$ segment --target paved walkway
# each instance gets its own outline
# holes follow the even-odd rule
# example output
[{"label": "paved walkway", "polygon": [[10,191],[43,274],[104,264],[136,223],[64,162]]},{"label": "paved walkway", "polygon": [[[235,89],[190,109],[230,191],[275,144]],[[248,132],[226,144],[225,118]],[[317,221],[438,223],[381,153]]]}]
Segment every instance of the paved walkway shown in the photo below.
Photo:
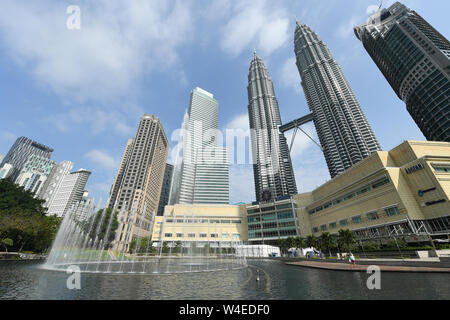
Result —
[{"label": "paved walkway", "polygon": [[[285,264],[289,265],[322,269],[339,271],[343,271],[366,272],[369,265],[353,265],[346,263],[332,263],[328,262],[308,261],[300,261],[298,262],[289,262]],[[398,266],[394,266],[378,265],[381,271],[390,272],[415,272],[438,273],[450,273],[450,268],[422,267]]]}]

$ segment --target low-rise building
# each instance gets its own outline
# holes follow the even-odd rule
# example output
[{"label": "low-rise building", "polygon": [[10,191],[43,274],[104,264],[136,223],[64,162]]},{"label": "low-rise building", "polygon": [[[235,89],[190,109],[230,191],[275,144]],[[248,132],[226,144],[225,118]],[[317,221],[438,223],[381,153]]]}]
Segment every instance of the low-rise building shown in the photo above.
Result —
[{"label": "low-rise building", "polygon": [[297,214],[300,220],[306,223],[300,223],[300,233],[320,236],[324,231],[336,235],[340,229],[350,229],[359,240],[388,239],[394,236],[400,236],[408,242],[422,241],[430,236],[450,235],[450,143],[438,142],[407,141],[389,151],[377,152],[313,191],[308,199],[301,200],[305,195],[293,196],[300,204]]},{"label": "low-rise building", "polygon": [[152,232],[152,240],[158,242],[178,242],[193,241],[197,242],[199,246],[214,242],[220,242],[223,248],[237,242],[248,240],[247,229],[247,218],[245,212],[245,206],[210,204],[206,204],[182,205],[178,204],[165,207],[164,216],[156,217]]}]

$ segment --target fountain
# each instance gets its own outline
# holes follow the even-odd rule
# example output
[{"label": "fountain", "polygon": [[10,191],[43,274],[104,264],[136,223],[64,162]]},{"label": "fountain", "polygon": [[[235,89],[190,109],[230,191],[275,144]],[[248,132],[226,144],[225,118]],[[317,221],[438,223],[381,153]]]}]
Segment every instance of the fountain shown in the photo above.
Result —
[{"label": "fountain", "polygon": [[[243,245],[242,241],[231,240],[226,242],[220,241],[164,241],[152,242],[149,238],[142,244],[140,231],[137,237],[138,239],[131,251],[124,249],[120,251],[114,249],[114,232],[111,227],[115,216],[111,211],[103,210],[98,215],[94,216],[100,206],[100,202],[88,208],[90,218],[82,222],[78,220],[80,210],[87,210],[79,206],[75,206],[67,213],[62,222],[46,262],[42,267],[49,270],[66,271],[69,266],[77,266],[81,272],[90,273],[121,274],[166,274],[231,270],[245,268],[247,264],[245,256],[239,254],[239,247]],[[135,221],[136,209],[132,209],[130,221]],[[127,237],[125,248],[129,248],[131,241]],[[184,216],[184,223],[193,218]],[[162,223],[161,230],[164,230],[165,218]]]}]

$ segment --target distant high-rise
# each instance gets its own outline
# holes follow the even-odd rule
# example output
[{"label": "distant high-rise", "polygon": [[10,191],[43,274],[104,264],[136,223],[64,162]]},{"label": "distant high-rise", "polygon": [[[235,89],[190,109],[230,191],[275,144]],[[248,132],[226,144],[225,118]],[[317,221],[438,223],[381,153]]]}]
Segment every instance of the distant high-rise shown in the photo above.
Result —
[{"label": "distant high-rise", "polygon": [[166,164],[166,166],[164,174],[164,178],[162,186],[160,199],[159,202],[157,216],[163,216],[164,214],[164,209],[167,204],[168,206],[170,192],[171,188],[173,173],[174,166],[170,164]]},{"label": "distant high-rise", "polygon": [[43,185],[38,195],[38,197],[46,201],[44,206],[48,208],[52,205],[56,195],[61,187],[64,177],[69,175],[74,165],[71,161],[63,161],[54,165],[49,175]]},{"label": "distant high-rise", "polygon": [[408,111],[427,139],[433,141],[443,141],[450,142],[450,42],[418,14],[397,1],[396,3],[387,9],[380,10],[371,16],[366,24],[355,27],[354,31],[356,35],[400,99],[405,102]]},{"label": "distant high-rise", "polygon": [[48,215],[55,215],[59,217],[64,217],[71,209],[75,209],[80,203],[83,197],[84,191],[91,172],[84,169],[79,170],[64,176],[61,181],[61,183],[54,196],[52,201],[48,207]]},{"label": "distant high-rise", "polygon": [[267,68],[262,60],[255,52],[253,59],[250,66],[248,78],[248,109],[250,126],[253,161],[255,189],[256,197],[257,201],[275,199],[283,196],[292,195],[297,193],[297,189],[287,141],[283,134],[279,132],[278,128],[282,123],[277,99],[275,95],[274,87]]},{"label": "distant high-rise", "polygon": [[183,147],[182,152],[182,157],[180,165],[176,164],[170,198],[170,204],[229,204],[229,177],[228,150],[218,145],[218,102],[211,93],[197,87],[191,93],[189,110],[185,115],[182,128],[183,129],[182,140]]},{"label": "distant high-rise", "polygon": [[15,181],[23,168],[25,164],[31,155],[34,155],[49,159],[51,158],[51,154],[54,150],[51,148],[34,141],[28,138],[24,137],[19,137],[15,142],[7,154],[3,159],[0,165],[0,167],[7,163],[13,166],[13,171],[10,176],[11,181]]},{"label": "distant high-rise", "polygon": [[332,178],[341,173],[374,152],[381,150],[379,144],[361,108],[340,67],[333,57],[329,49],[316,33],[307,26],[297,22],[295,33],[295,46],[296,62],[302,81],[302,85],[308,104],[313,116],[316,129],[330,173]]},{"label": "distant high-rise", "polygon": [[115,240],[115,248],[119,250],[128,250],[130,242],[134,239],[151,236],[150,232],[153,220],[157,213],[164,173],[169,147],[168,141],[162,125],[159,119],[152,115],[146,114],[141,117],[136,135],[133,139],[128,141],[118,173],[110,194],[109,205],[120,213],[118,218],[119,222]]}]

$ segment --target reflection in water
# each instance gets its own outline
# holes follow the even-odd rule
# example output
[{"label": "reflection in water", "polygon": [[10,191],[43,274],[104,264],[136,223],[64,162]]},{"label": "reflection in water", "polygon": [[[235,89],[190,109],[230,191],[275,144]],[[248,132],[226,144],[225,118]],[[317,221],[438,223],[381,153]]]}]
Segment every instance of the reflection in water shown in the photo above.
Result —
[{"label": "reflection in water", "polygon": [[[277,299],[281,300],[292,299],[450,299],[450,274],[404,273],[381,273],[381,290],[369,290],[366,286],[367,278],[371,275],[364,273],[340,272],[288,266],[279,261],[261,260],[250,260],[248,268],[238,270],[181,274],[157,275],[123,275],[81,274],[81,290],[70,290],[65,286],[69,275],[64,272],[41,270],[36,263],[20,262],[0,262],[0,299],[169,299],[193,299],[208,300],[212,299],[225,300],[249,299],[256,300]],[[255,280],[259,274],[259,281]]]}]

